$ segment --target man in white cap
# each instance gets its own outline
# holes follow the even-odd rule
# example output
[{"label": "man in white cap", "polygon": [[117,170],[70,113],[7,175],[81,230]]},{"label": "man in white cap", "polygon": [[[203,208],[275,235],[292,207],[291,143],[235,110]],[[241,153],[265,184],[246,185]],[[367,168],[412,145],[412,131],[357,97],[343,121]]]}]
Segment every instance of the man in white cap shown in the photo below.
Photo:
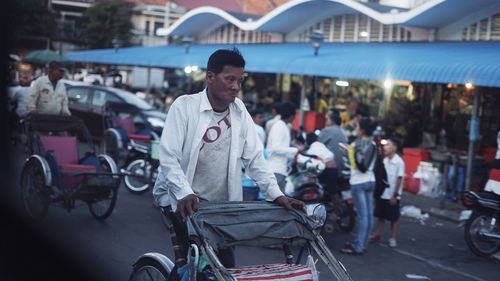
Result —
[{"label": "man in white cap", "polygon": [[57,115],[71,115],[68,106],[68,99],[65,85],[60,81],[64,74],[64,69],[62,64],[53,60],[48,66],[49,69],[48,74],[39,78],[33,83],[31,92],[28,98],[28,102],[27,109],[28,113],[54,114]]}]

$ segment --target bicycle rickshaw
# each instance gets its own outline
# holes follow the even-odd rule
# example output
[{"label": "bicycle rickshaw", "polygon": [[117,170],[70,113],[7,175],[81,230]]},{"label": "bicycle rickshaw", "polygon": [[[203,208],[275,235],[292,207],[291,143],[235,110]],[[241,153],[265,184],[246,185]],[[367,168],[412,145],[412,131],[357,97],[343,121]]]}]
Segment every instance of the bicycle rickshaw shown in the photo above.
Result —
[{"label": "bicycle rickshaw", "polygon": [[[175,264],[167,257],[159,253],[147,253],[143,255],[135,262],[129,281],[150,280],[209,280],[230,281],[243,280],[247,281],[266,280],[279,280],[283,281],[302,280],[319,280],[314,259],[321,260],[326,266],[331,274],[327,272],[320,272],[324,280],[351,280],[343,265],[333,256],[319,232],[321,225],[326,215],[323,208],[315,208],[310,217],[297,210],[289,211],[278,205],[266,202],[233,202],[215,203],[201,202],[198,211],[186,220],[187,231],[190,241],[190,246],[186,256],[182,256],[183,251],[176,238],[171,221],[171,212],[163,210],[171,235],[175,258]],[[282,247],[285,255],[285,262],[269,264],[244,266],[232,268],[225,268],[216,254],[216,249],[231,247],[241,245],[262,247],[277,246]],[[294,251],[299,253],[294,258]]]},{"label": "bicycle rickshaw", "polygon": [[86,126],[79,118],[72,116],[32,114],[24,120],[23,129],[27,137],[26,150],[29,155],[23,167],[21,175],[21,191],[24,207],[29,217],[35,219],[42,219],[46,214],[50,204],[59,202],[69,211],[75,207],[77,200],[83,201],[88,207],[90,212],[96,219],[103,220],[110,216],[116,204],[118,190],[121,180],[121,176],[114,161],[110,156],[103,154],[96,155],[92,141]]},{"label": "bicycle rickshaw", "polygon": [[107,102],[104,107],[103,111],[104,117],[104,130],[103,137],[101,141],[101,151],[111,156],[117,162],[124,160],[127,162],[130,158],[135,156],[134,154],[136,146],[151,145],[151,140],[159,140],[159,137],[150,124],[146,121],[146,117],[135,107],[129,104],[114,102]]}]

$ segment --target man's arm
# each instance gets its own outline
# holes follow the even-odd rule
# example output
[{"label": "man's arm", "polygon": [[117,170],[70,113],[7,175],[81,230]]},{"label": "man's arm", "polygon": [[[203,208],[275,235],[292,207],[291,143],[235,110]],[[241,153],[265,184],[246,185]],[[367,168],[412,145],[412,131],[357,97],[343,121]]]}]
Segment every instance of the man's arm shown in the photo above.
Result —
[{"label": "man's arm", "polygon": [[161,136],[159,152],[160,164],[159,173],[153,191],[153,195],[160,206],[165,206],[168,201],[169,196],[173,196],[175,200],[180,200],[189,195],[194,195],[186,176],[181,167],[182,152],[182,148],[184,144],[184,139],[186,135],[187,121],[180,104],[178,100],[174,102],[169,110],[165,124]]},{"label": "man's arm", "polygon": [[282,124],[276,123],[272,127],[268,137],[267,146],[268,151],[271,156],[271,154],[282,155],[290,159],[292,159],[298,153],[298,149],[295,147],[290,147],[290,140],[288,140],[283,137],[286,133],[287,127],[283,127]]},{"label": "man's arm", "polygon": [[66,88],[63,84],[64,89],[63,91],[64,93],[62,103],[61,114],[70,116],[71,115],[71,111],[70,113],[68,103],[68,98]]}]

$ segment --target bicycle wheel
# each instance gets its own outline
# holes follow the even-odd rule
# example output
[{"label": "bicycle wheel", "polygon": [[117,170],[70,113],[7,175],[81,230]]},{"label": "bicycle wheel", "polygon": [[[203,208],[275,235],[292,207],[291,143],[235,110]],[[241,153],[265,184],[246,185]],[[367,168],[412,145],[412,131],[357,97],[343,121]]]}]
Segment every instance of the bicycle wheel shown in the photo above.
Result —
[{"label": "bicycle wheel", "polygon": [[170,273],[168,269],[163,266],[157,261],[151,258],[145,258],[141,259],[134,265],[133,270],[129,278],[129,281],[166,281]]},{"label": "bicycle wheel", "polygon": [[50,192],[49,188],[45,184],[45,176],[42,164],[37,158],[33,158],[28,161],[23,169],[21,177],[21,195],[25,211],[29,218],[37,220],[43,219],[47,213],[50,200],[49,196]]},{"label": "bicycle wheel", "polygon": [[[100,196],[94,200],[88,201],[88,206],[89,210],[93,217],[99,220],[103,220],[107,218],[111,215],[114,208],[116,204],[118,192],[118,186],[101,187],[106,190],[100,191]],[[109,156],[105,155],[97,155],[101,165],[103,173],[117,173],[117,168],[115,162]]]},{"label": "bicycle wheel", "polygon": [[124,181],[125,185],[129,191],[133,193],[140,194],[146,192],[150,186],[151,179],[150,181],[151,166],[146,160],[142,159],[134,159],[126,165],[126,171],[130,172],[133,175],[124,175]]}]

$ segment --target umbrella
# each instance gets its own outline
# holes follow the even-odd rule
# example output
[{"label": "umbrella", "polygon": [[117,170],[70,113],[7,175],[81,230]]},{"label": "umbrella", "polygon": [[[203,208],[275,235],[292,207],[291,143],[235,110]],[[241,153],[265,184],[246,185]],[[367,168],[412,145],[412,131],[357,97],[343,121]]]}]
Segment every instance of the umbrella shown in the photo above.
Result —
[{"label": "umbrella", "polygon": [[59,54],[56,52],[47,49],[45,50],[37,50],[29,53],[25,56],[23,60],[24,62],[40,64],[45,64],[51,61],[57,61],[63,63],[69,63],[70,61],[63,56]]}]

